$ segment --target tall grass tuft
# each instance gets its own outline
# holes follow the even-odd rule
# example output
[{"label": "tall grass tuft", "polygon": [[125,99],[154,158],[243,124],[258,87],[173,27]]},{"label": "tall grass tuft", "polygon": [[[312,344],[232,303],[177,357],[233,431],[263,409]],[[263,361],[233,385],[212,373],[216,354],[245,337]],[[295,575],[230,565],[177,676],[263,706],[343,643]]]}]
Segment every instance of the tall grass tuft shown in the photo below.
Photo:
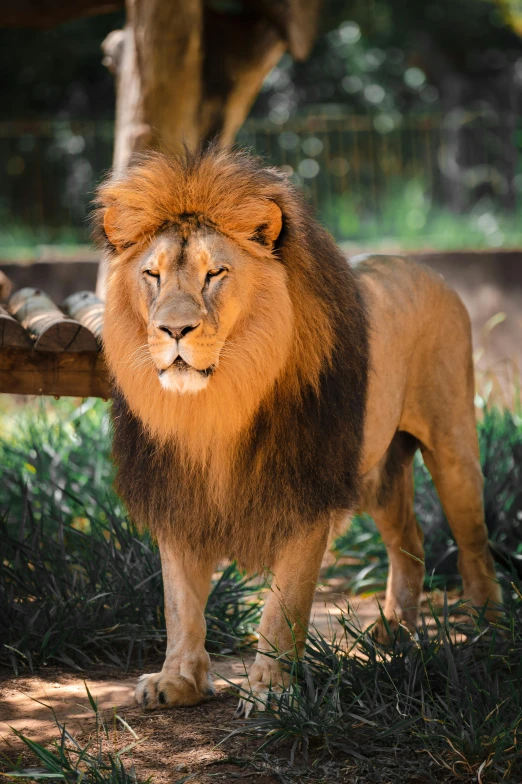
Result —
[{"label": "tall grass tuft", "polygon": [[[79,407],[61,401],[54,405],[25,410],[17,424],[4,420],[11,428],[0,442],[1,481],[0,486],[0,628],[6,630],[0,649],[0,663],[9,664],[16,673],[25,666],[31,670],[50,661],[80,670],[98,660],[125,668],[160,654],[166,643],[160,556],[149,536],[135,531],[111,487],[112,470],[109,458],[110,438],[106,404],[90,401]],[[212,652],[230,651],[250,642],[253,625],[258,621],[261,605],[256,590],[232,564],[215,580],[207,606],[208,646]]]},{"label": "tall grass tuft", "polygon": [[[414,637],[406,641],[399,634],[386,649],[375,642],[369,631],[363,631],[348,607],[336,618],[338,628],[332,640],[312,629],[305,659],[297,664],[288,665],[292,687],[282,695],[274,694],[249,728],[263,739],[262,749],[273,752],[276,743],[290,745],[290,764],[285,772],[288,780],[301,781],[294,765],[300,754],[305,761],[313,751],[315,769],[334,758],[341,767],[343,758],[352,760],[360,781],[419,782],[451,782],[466,781],[520,783],[522,774],[522,584],[513,582],[503,618],[492,628],[464,607],[449,608],[447,604],[442,618],[432,609]],[[466,614],[464,622],[450,622],[450,608]],[[244,699],[255,701],[247,691]]]}]

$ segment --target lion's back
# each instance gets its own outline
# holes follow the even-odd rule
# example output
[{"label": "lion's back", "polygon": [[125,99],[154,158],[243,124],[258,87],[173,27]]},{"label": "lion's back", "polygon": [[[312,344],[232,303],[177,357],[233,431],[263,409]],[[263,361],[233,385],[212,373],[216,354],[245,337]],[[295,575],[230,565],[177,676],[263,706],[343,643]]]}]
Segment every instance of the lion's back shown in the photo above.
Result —
[{"label": "lion's back", "polygon": [[[369,317],[371,369],[368,396],[363,470],[370,467],[384,454],[397,428],[424,435],[424,429],[418,430],[420,421],[432,421],[434,410],[440,408],[441,400],[448,406],[469,405],[468,390],[473,386],[471,327],[469,315],[459,296],[436,271],[413,260],[397,256],[366,256],[354,258],[353,264]],[[466,384],[462,383],[462,372],[467,377]]]},{"label": "lion's back", "polygon": [[[417,339],[422,332],[426,343],[431,343],[429,336],[441,338],[443,343],[451,342],[455,330],[460,333],[470,333],[470,321],[468,312],[457,292],[446,282],[442,275],[428,266],[411,258],[394,255],[368,255],[355,256],[351,261],[361,288],[366,296],[367,304],[373,310],[380,321],[387,320],[387,329],[395,329],[405,343],[409,342],[408,337]],[[449,328],[446,335],[440,336],[445,326]]]}]

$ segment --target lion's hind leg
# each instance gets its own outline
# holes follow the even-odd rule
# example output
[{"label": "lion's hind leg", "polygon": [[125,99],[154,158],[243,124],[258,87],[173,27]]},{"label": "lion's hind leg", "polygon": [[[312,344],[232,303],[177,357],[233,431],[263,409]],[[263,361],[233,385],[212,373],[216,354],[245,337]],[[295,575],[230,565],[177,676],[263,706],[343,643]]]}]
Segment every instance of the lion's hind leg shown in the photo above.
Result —
[{"label": "lion's hind leg", "polygon": [[464,584],[464,598],[469,599],[474,606],[490,605],[487,617],[494,619],[496,613],[493,605],[501,602],[501,593],[489,548],[483,501],[483,478],[481,470],[474,404],[474,374],[472,356],[471,329],[469,316],[459,297],[453,291],[445,290],[438,307],[438,316],[430,321],[429,340],[420,341],[417,359],[410,369],[411,377],[402,416],[403,427],[417,436],[422,443],[422,450],[425,463],[432,476],[439,498],[458,547],[459,555],[459,568]]},{"label": "lion's hind leg", "polygon": [[414,631],[418,620],[419,607],[425,572],[424,563],[423,534],[414,514],[413,457],[420,443],[407,432],[397,432],[388,450],[379,473],[379,479],[373,493],[365,498],[364,510],[372,516],[383,539],[389,558],[389,569],[383,615],[387,622],[380,619],[373,628],[374,637],[383,642],[389,642],[389,630],[394,634],[401,626],[409,631]]},{"label": "lion's hind leg", "polygon": [[493,621],[496,615],[496,606],[503,600],[488,542],[488,532],[484,521],[483,480],[479,458],[474,418],[464,433],[462,421],[457,429],[439,433],[432,450],[423,450],[424,461],[432,476],[441,503],[458,547],[458,565],[463,580],[464,598],[470,600],[473,606],[482,607],[487,604],[486,617]]}]

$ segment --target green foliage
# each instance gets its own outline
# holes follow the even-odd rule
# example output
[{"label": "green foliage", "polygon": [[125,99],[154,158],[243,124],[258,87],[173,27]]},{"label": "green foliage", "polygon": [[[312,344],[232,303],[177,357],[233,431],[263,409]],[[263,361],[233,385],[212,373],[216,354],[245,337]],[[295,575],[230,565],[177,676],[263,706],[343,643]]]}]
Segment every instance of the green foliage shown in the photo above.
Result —
[{"label": "green foliage", "polygon": [[[414,639],[406,640],[398,635],[387,649],[376,643],[368,630],[363,632],[348,608],[337,617],[337,633],[331,642],[314,629],[310,635],[306,657],[300,664],[288,665],[292,686],[284,695],[272,695],[266,707],[248,728],[264,739],[263,750],[282,742],[291,743],[290,766],[278,768],[287,781],[315,781],[312,770],[320,771],[335,756],[338,771],[343,758],[352,760],[354,781],[376,782],[445,782],[472,781],[518,783],[522,776],[522,752],[520,733],[522,726],[522,597],[519,584],[513,583],[503,617],[492,629],[480,618],[469,617],[458,625],[449,620],[450,609],[465,612],[464,606],[446,607],[442,618],[433,610]],[[314,766],[295,764],[300,751],[306,761],[310,752],[314,753]],[[243,697],[254,701],[248,691]]]},{"label": "green foliage", "polygon": [[[393,123],[400,114],[442,108],[439,93],[445,86],[444,81],[462,74],[479,77],[516,60],[520,52],[520,20],[514,10],[515,0],[437,0],[429,3],[412,0],[353,0],[348,4],[343,0],[330,0],[322,5],[321,30],[311,54],[304,62],[294,62],[289,55],[284,56],[268,76],[253,110],[256,115],[267,114],[274,123],[284,123],[294,111],[316,104],[342,106],[356,113],[370,113],[384,116]],[[480,59],[486,51],[495,55]]]},{"label": "green foliage", "polygon": [[107,523],[107,508],[111,508],[119,518],[124,518],[124,510],[112,488],[113,469],[110,460],[110,423],[108,405],[99,400],[90,399],[80,405],[70,400],[63,399],[51,402],[43,398],[27,405],[8,408],[1,415],[0,464],[2,479],[0,486],[0,509],[8,511],[8,523],[19,525],[26,515],[27,501],[31,504],[33,515],[38,522],[55,526],[57,520],[76,526],[81,531],[89,532],[91,517]]},{"label": "green foliage", "polygon": [[206,648],[212,652],[223,654],[231,653],[251,641],[257,640],[252,633],[260,618],[261,603],[259,597],[259,588],[250,581],[249,577],[241,574],[234,563],[227,566],[214,584],[208,599],[205,613],[207,626]]},{"label": "green foliage", "polygon": [[421,179],[404,179],[395,178],[386,182],[386,193],[374,209],[369,209],[369,204],[363,188],[354,193],[346,192],[324,200],[320,206],[319,213],[322,220],[339,242],[347,242],[358,247],[368,246],[376,251],[397,248],[408,250],[434,249],[441,250],[455,250],[473,248],[518,247],[522,242],[521,219],[520,210],[510,213],[503,211],[488,199],[481,200],[460,216],[435,202]]},{"label": "green foliage", "polygon": [[[15,672],[25,665],[32,669],[52,660],[79,669],[101,659],[122,668],[144,660],[165,648],[165,631],[160,556],[147,534],[139,534],[128,521],[124,509],[111,488],[112,468],[109,460],[110,436],[107,406],[99,401],[89,401],[79,407],[61,400],[53,405],[27,406],[19,417],[4,415],[2,421],[4,436],[0,443],[0,548],[3,558],[0,568],[0,628],[7,630],[0,653],[0,662],[11,664]],[[250,641],[252,628],[259,618],[261,604],[255,588],[230,564],[213,585],[207,607],[208,645],[212,652],[231,651]]]},{"label": "green foliage", "polygon": [[59,227],[55,228],[14,223],[10,214],[3,214],[0,208],[0,219],[3,224],[0,228],[0,259],[8,259],[10,263],[31,263],[40,259],[67,260],[82,258],[93,258],[93,249],[87,244],[89,240],[89,230],[86,224],[82,227]]},{"label": "green foliage", "polygon": [[[6,780],[13,782],[20,780],[37,781],[44,779],[63,780],[69,782],[79,782],[84,781],[90,784],[147,784],[150,780],[139,779],[132,765],[127,771],[121,758],[140,743],[135,732],[117,713],[113,714],[113,728],[130,734],[133,740],[119,751],[111,749],[111,730],[98,709],[97,703],[85,684],[90,705],[90,709],[95,720],[94,734],[84,746],[59,722],[53,709],[49,707],[59,733],[59,738],[48,748],[30,739],[17,730],[12,731],[21,740],[40,763],[39,767],[22,768],[21,764],[4,774]],[[123,734],[119,731],[118,738]]]}]

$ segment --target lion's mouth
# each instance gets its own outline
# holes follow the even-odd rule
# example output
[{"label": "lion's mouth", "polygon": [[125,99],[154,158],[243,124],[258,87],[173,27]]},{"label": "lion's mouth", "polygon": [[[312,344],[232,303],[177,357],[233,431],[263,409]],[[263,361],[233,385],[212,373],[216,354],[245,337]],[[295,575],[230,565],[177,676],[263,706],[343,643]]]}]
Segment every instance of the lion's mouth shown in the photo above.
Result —
[{"label": "lion's mouth", "polygon": [[179,355],[178,355],[172,364],[167,368],[158,371],[160,378],[168,369],[174,368],[177,372],[182,373],[188,372],[192,370],[200,374],[202,377],[207,378],[213,374],[215,370],[215,365],[211,365],[204,369],[199,369],[194,367],[188,363]]}]

